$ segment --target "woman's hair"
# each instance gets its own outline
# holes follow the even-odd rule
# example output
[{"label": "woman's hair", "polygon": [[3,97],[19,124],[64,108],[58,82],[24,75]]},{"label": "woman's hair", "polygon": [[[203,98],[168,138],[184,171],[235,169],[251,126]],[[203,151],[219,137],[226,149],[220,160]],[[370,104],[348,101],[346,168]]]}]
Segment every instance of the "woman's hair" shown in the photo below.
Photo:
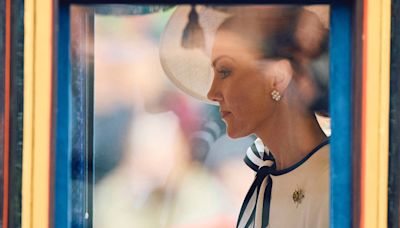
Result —
[{"label": "woman's hair", "polygon": [[250,7],[238,7],[232,11],[232,16],[225,20],[220,26],[218,31],[228,31],[238,35],[248,41],[251,46],[261,52],[262,58],[279,59],[289,59],[294,70],[294,79],[295,81],[303,77],[309,77],[318,88],[319,93],[316,98],[311,104],[309,108],[315,112],[327,115],[328,111],[328,95],[329,57],[328,53],[329,35],[329,31],[318,16],[314,13],[302,7],[290,6],[254,6]]}]

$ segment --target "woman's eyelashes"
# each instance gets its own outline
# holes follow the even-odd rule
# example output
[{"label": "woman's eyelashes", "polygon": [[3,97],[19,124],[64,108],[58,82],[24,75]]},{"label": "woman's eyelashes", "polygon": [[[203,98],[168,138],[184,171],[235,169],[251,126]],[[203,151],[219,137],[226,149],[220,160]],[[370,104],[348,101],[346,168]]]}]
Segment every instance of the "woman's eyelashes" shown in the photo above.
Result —
[{"label": "woman's eyelashes", "polygon": [[223,79],[231,75],[232,71],[231,69],[224,67],[218,67],[216,71],[219,76]]}]

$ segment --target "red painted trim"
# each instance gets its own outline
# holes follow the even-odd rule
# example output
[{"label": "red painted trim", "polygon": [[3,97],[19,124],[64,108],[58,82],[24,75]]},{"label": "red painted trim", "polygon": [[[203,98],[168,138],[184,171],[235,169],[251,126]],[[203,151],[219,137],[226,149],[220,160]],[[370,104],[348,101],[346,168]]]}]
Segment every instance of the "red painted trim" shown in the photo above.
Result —
[{"label": "red painted trim", "polygon": [[366,158],[365,154],[366,134],[366,95],[367,73],[367,58],[368,50],[367,46],[368,36],[367,38],[368,30],[368,26],[367,22],[368,14],[368,0],[364,0],[364,4],[363,9],[364,13],[363,24],[363,36],[364,38],[362,46],[363,47],[362,60],[362,96],[361,128],[361,159],[360,157],[361,163],[361,173],[360,177],[361,179],[360,196],[361,194],[360,201],[360,227],[365,227],[365,186],[365,174]]},{"label": "red painted trim", "polygon": [[3,194],[3,227],[6,228],[8,227],[8,219],[9,201],[8,197],[9,187],[9,146],[10,138],[9,134],[10,114],[10,93],[11,59],[10,61],[11,55],[11,0],[6,0],[5,3],[5,84],[4,95],[5,99],[4,104],[5,104],[4,111],[4,162],[4,181],[3,185],[4,189]]}]

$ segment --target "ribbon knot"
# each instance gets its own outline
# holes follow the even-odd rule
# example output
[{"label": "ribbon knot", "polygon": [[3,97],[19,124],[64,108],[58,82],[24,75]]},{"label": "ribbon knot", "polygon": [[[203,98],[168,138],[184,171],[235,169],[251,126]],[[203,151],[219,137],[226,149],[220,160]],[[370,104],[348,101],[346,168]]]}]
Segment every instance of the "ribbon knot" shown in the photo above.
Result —
[{"label": "ribbon knot", "polygon": [[[257,139],[249,148],[246,153],[244,160],[247,165],[256,172],[257,172],[256,177],[251,186],[245,198],[238,218],[237,227],[242,228],[252,227],[257,228],[264,228],[268,226],[272,186],[273,182],[270,174],[276,172],[276,166],[275,161],[272,155],[264,146],[261,139]],[[294,166],[292,167],[296,167],[300,165],[321,148],[329,143],[329,138],[328,138],[318,145],[305,157]]]},{"label": "ribbon knot", "polygon": [[244,160],[247,165],[256,172],[256,176],[244,200],[239,216],[237,224],[237,228],[249,227],[252,225],[257,228],[262,227],[267,227],[269,220],[269,213],[270,199],[272,186],[271,171],[276,169],[275,161],[271,153],[267,150],[265,148],[260,138],[258,138],[249,148],[246,153]]},{"label": "ribbon knot", "polygon": [[272,168],[268,166],[262,166],[262,168],[261,166],[257,172],[256,176],[260,176],[260,177],[264,178],[271,173]]}]

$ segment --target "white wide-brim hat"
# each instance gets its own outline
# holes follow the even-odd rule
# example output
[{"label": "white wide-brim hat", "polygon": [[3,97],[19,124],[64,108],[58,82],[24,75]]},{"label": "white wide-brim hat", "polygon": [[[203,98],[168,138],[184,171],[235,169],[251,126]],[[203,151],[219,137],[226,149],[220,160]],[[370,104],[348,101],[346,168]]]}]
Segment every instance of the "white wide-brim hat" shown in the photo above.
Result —
[{"label": "white wide-brim hat", "polygon": [[185,29],[189,21],[189,15],[192,9],[192,5],[178,6],[168,21],[168,22],[161,38],[160,51],[160,56],[161,64],[166,74],[173,83],[180,89],[186,93],[202,101],[213,104],[215,103],[207,99],[206,95],[211,85],[213,74],[211,65],[210,54],[214,37],[217,30],[221,24],[230,14],[209,7],[197,5],[195,9],[198,15],[198,22],[201,28],[204,38],[203,46],[198,48],[194,47],[190,48],[186,48],[182,47],[182,38]]},{"label": "white wide-brim hat", "polygon": [[[177,7],[171,16],[165,28],[161,38],[160,47],[160,60],[164,71],[171,81],[180,89],[187,94],[204,102],[212,104],[217,103],[207,99],[207,93],[211,85],[213,77],[213,70],[211,64],[211,52],[215,34],[222,23],[233,14],[241,13],[240,8],[244,6],[213,6],[213,7],[201,5],[184,5]],[[303,7],[318,16],[323,25],[328,29],[329,25],[327,14],[329,15],[329,7]],[[198,25],[190,28],[201,37],[197,40],[196,34],[189,39],[189,44],[184,44],[188,26],[194,19]],[[329,73],[325,73],[324,77],[328,77]],[[327,58],[328,63],[330,58]]]}]

